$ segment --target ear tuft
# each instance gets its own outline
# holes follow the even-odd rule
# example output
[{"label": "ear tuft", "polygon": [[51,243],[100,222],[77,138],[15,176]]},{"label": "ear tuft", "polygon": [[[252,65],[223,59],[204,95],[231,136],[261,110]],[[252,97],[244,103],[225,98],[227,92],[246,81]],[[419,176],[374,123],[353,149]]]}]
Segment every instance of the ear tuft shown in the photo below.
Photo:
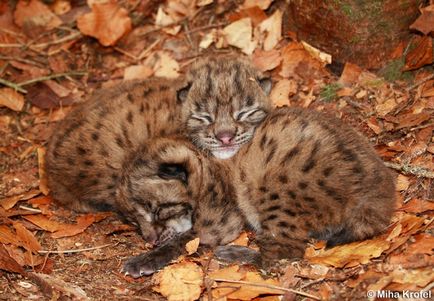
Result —
[{"label": "ear tuft", "polygon": [[192,85],[193,84],[189,83],[187,85],[177,91],[177,98],[178,102],[182,103],[183,102],[187,99],[188,93]]},{"label": "ear tuft", "polygon": [[258,78],[258,82],[260,86],[264,92],[267,96],[270,94],[272,86],[272,82],[271,78],[267,77],[259,79]]},{"label": "ear tuft", "polygon": [[188,174],[186,166],[184,164],[174,163],[161,163],[158,169],[158,175],[160,178],[168,180],[173,179],[179,180],[185,184],[187,184],[188,180]]}]

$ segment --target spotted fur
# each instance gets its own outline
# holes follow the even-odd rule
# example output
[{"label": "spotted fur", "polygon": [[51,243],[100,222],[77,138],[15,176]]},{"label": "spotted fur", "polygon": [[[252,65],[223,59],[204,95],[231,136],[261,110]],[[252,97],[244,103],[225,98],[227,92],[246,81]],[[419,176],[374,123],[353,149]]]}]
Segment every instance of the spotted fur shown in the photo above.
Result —
[{"label": "spotted fur", "polygon": [[192,67],[187,75],[188,86],[179,92],[180,99],[184,102],[182,115],[189,137],[199,148],[209,150],[218,158],[226,159],[234,155],[242,145],[248,142],[252,137],[255,129],[266,116],[271,107],[267,96],[271,88],[271,80],[258,71],[245,59],[237,57],[210,57],[205,60],[199,62]]},{"label": "spotted fur", "polygon": [[[261,253],[252,254],[251,250],[243,248],[219,247],[216,252],[219,257],[239,261],[269,262],[275,259],[301,257],[307,242],[311,237],[326,240],[329,246],[365,239],[380,233],[388,226],[394,207],[395,186],[394,178],[365,139],[336,119],[316,112],[291,108],[281,108],[271,112],[259,127],[250,143],[242,147],[232,160],[219,161],[208,159],[193,149],[189,142],[181,138],[154,141],[156,149],[136,154],[148,163],[146,174],[138,170],[133,176],[140,181],[140,195],[158,192],[158,200],[183,200],[192,206],[192,228],[181,235],[175,237],[159,248],[126,262],[124,270],[135,277],[150,273],[163,266],[182,252],[184,243],[197,235],[203,244],[214,246],[224,243],[237,236],[242,228],[230,226],[244,224],[257,232],[256,238]],[[188,180],[156,178],[159,186],[150,181],[149,175],[155,175],[160,164],[174,163],[184,167]],[[127,203],[130,196],[124,194]],[[123,176],[129,178],[132,174],[128,173]]]}]

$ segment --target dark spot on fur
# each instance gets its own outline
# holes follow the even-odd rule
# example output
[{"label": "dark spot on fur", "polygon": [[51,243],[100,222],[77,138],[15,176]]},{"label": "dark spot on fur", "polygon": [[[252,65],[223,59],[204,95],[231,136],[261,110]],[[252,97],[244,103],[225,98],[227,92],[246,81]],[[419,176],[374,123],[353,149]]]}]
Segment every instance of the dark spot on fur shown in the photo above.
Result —
[{"label": "dark spot on fur", "polygon": [[279,199],[279,194],[275,193],[274,193],[270,195],[270,200],[275,200]]},{"label": "dark spot on fur", "polygon": [[281,164],[286,164],[294,158],[300,151],[299,147],[297,146],[295,146],[286,154],[282,160]]},{"label": "dark spot on fur", "polygon": [[78,175],[78,176],[80,179],[84,179],[88,176],[87,175],[84,171],[80,171]]},{"label": "dark spot on fur", "polygon": [[94,141],[98,141],[99,139],[99,134],[95,132],[93,133],[92,133],[91,137]]},{"label": "dark spot on fur", "polygon": [[309,185],[305,182],[299,182],[298,185],[299,188],[303,190],[307,188],[308,186]]},{"label": "dark spot on fur", "polygon": [[131,103],[135,102],[134,101],[134,100],[133,96],[129,93],[128,92],[127,97],[128,101]]},{"label": "dark spot on fur", "polygon": [[323,180],[317,180],[317,182],[318,186],[323,187],[325,186],[325,184]]},{"label": "dark spot on fur", "polygon": [[133,114],[130,110],[127,114],[127,120],[131,125],[133,122]]},{"label": "dark spot on fur", "polygon": [[260,188],[259,186],[259,190],[264,193],[268,192],[268,190],[265,186],[261,186]]},{"label": "dark spot on fur", "polygon": [[286,209],[283,210],[284,213],[289,216],[292,217],[296,216],[296,213],[291,210],[286,208]]},{"label": "dark spot on fur", "polygon": [[289,224],[288,223],[284,221],[280,221],[279,223],[278,221],[278,226],[281,227],[288,228],[289,226]]},{"label": "dark spot on fur", "polygon": [[272,214],[268,216],[265,220],[266,221],[270,221],[278,218],[279,217],[275,214]]},{"label": "dark spot on fur", "polygon": [[332,174],[333,168],[334,167],[328,167],[323,170],[323,175],[326,177],[330,176],[331,172]]},{"label": "dark spot on fur", "polygon": [[83,155],[87,154],[86,153],[86,150],[83,148],[79,146],[78,145],[77,150],[78,154]]},{"label": "dark spot on fur", "polygon": [[145,91],[144,89],[143,96],[145,98],[154,90],[150,87],[148,87]]},{"label": "dark spot on fur", "polygon": [[86,166],[93,166],[94,164],[94,162],[90,160],[85,160],[84,163]]},{"label": "dark spot on fur", "polygon": [[289,196],[293,199],[297,198],[296,197],[296,193],[294,191],[290,190],[287,191],[288,196]]},{"label": "dark spot on fur", "polygon": [[302,198],[307,202],[311,203],[315,202],[315,199],[311,197],[305,196]]},{"label": "dark spot on fur", "polygon": [[265,211],[269,212],[279,210],[281,209],[281,206],[279,205],[275,205],[273,206],[272,206],[266,209]]},{"label": "dark spot on fur", "polygon": [[286,175],[280,174],[278,178],[280,183],[285,184],[289,183],[288,182],[288,177]]},{"label": "dark spot on fur", "polygon": [[121,137],[119,136],[118,135],[115,139],[116,143],[119,147],[124,148],[124,142],[123,142]]},{"label": "dark spot on fur", "polygon": [[214,221],[210,219],[204,219],[202,223],[202,226],[207,227],[212,226],[214,223]]}]

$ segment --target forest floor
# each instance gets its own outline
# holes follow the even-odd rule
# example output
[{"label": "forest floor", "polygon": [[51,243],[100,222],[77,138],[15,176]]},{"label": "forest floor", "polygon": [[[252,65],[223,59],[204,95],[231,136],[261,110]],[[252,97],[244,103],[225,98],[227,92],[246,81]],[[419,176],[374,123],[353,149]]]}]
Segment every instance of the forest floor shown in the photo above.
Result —
[{"label": "forest floor", "polygon": [[[26,1],[1,1],[0,6],[0,205],[0,300],[131,300],[198,299],[277,300],[284,294],[284,300],[360,300],[381,298],[378,292],[391,299],[410,297],[403,294],[407,290],[418,293],[412,297],[432,297],[434,278],[433,236],[434,222],[434,139],[434,78],[431,66],[404,73],[399,71],[404,64],[405,46],[395,52],[395,63],[376,75],[350,63],[332,71],[324,66],[328,55],[314,51],[295,39],[295,34],[282,29],[283,1],[276,1],[270,7],[248,8],[239,1],[167,1],[159,8],[160,1],[109,1],[89,8],[84,1],[57,0],[49,6],[38,0]],[[311,241],[302,260],[281,262],[269,271],[259,271],[250,266],[225,266],[212,258],[212,252],[201,256],[193,252],[157,275],[136,279],[120,274],[121,265],[128,257],[147,251],[148,247],[131,225],[124,224],[115,214],[103,213],[82,215],[60,207],[50,198],[43,167],[45,147],[57,121],[61,120],[75,104],[82,102],[96,89],[116,84],[127,79],[155,76],[178,77],[196,58],[212,53],[244,52],[248,54],[259,69],[270,73],[275,84],[270,98],[275,105],[299,106],[333,114],[351,125],[368,138],[380,156],[397,174],[397,209],[390,226],[385,233],[372,239],[324,250],[324,242]],[[251,235],[244,233],[235,243],[248,244]]]}]

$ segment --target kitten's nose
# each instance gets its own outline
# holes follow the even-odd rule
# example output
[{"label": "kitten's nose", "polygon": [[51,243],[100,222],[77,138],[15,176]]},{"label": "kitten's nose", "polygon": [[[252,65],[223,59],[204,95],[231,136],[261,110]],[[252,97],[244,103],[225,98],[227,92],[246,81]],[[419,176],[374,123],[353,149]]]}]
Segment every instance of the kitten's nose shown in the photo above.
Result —
[{"label": "kitten's nose", "polygon": [[216,134],[216,138],[224,145],[228,145],[232,144],[232,141],[234,137],[234,133],[231,131],[221,131]]}]

